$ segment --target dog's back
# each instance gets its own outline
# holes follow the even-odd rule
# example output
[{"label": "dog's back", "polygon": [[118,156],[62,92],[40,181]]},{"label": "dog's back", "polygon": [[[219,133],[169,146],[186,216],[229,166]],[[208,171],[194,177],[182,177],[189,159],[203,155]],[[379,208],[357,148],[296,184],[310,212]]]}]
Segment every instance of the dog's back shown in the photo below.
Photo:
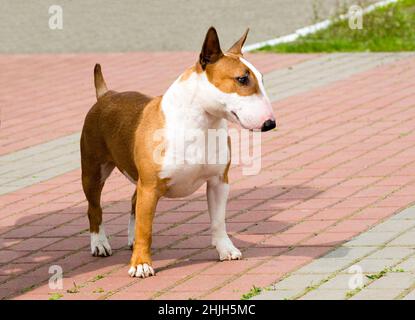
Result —
[{"label": "dog's back", "polygon": [[[145,107],[153,98],[138,92],[119,92],[108,90],[101,71],[100,65],[98,63],[94,69],[94,79],[96,91],[97,101],[89,111],[85,119],[81,139],[81,152],[85,155],[93,157],[101,163],[111,162],[121,170],[126,171],[132,178],[137,179],[137,173],[133,159],[134,128],[136,128],[139,122]],[[106,146],[111,145],[111,149]]]}]

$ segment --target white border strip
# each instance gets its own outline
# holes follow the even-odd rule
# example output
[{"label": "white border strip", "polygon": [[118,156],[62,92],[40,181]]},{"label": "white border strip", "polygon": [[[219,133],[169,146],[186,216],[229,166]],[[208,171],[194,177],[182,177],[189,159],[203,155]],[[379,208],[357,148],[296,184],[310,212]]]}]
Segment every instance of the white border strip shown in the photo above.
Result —
[{"label": "white border strip", "polygon": [[[277,38],[264,41],[245,46],[243,50],[245,52],[256,50],[266,46],[271,46],[279,44],[284,43],[292,42],[296,40],[300,37],[315,33],[318,31],[326,29],[332,24],[333,20],[329,19],[320,22],[297,30],[294,33]],[[398,2],[400,0],[384,0],[373,4],[362,10],[363,14],[369,13],[377,8],[383,7],[389,5],[389,4]],[[350,17],[350,13],[339,15],[338,19],[342,21],[347,19]]]}]

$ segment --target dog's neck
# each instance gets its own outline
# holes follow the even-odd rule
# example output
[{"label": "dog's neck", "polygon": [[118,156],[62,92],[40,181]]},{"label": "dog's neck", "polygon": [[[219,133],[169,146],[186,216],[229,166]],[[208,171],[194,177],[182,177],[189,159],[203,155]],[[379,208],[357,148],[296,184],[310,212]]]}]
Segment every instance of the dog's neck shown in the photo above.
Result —
[{"label": "dog's neck", "polygon": [[188,128],[206,129],[222,127],[226,126],[226,121],[221,114],[213,114],[205,110],[215,110],[215,105],[219,102],[213,101],[208,91],[206,75],[202,73],[192,72],[192,69],[189,69],[174,82],[168,89],[163,96],[162,103],[162,108],[166,119],[166,125],[173,125],[177,127],[184,126]]}]

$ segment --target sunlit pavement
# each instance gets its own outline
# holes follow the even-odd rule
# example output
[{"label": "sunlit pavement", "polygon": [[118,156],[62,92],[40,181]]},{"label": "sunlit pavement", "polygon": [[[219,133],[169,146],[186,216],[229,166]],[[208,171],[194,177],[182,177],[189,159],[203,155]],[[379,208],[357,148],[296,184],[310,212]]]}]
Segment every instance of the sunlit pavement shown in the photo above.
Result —
[{"label": "sunlit pavement", "polygon": [[[253,287],[267,287],[298,271],[307,276],[315,290],[275,298],[324,298],[330,288],[324,290],[321,274],[338,275],[326,265],[318,267],[318,258],[334,252],[336,260],[353,264],[360,261],[350,253],[348,241],[359,241],[358,247],[380,246],[377,254],[380,259],[395,259],[397,269],[400,262],[413,260],[415,238],[409,236],[399,245],[387,250],[389,241],[373,244],[373,237],[355,237],[385,221],[397,237],[411,231],[415,211],[406,211],[406,218],[393,220],[396,215],[414,202],[415,182],[415,90],[415,58],[412,54],[248,55],[248,59],[264,73],[265,83],[272,100],[279,129],[262,135],[262,170],[258,175],[244,176],[239,165],[230,169],[231,196],[228,206],[228,229],[244,256],[242,261],[219,262],[216,251],[210,244],[208,213],[203,189],[186,199],[160,201],[154,227],[154,263],[157,275],[148,279],[131,279],[127,274],[130,251],[127,247],[127,226],[133,187],[123,176],[115,172],[107,182],[103,195],[104,217],[114,255],[107,258],[90,257],[86,202],[81,188],[77,139],[86,113],[95,100],[92,78],[93,64],[100,62],[109,87],[118,91],[139,90],[153,95],[161,94],[184,69],[195,61],[197,53],[156,53],[4,55],[0,57],[2,95],[0,101],[2,106],[0,138],[0,297],[5,298],[28,299],[238,299]],[[399,277],[406,288],[395,288],[393,298],[413,297],[413,274],[407,265],[402,272],[389,272],[384,278]],[[49,269],[53,264],[63,269],[63,288],[48,287]],[[337,297],[366,298],[366,289],[350,293],[345,288]],[[375,266],[362,264],[363,274],[377,274]],[[378,287],[392,285],[398,280],[382,280]],[[311,286],[309,281],[302,281],[298,286]],[[315,271],[303,273],[307,266]],[[348,278],[348,264],[343,264]]]}]

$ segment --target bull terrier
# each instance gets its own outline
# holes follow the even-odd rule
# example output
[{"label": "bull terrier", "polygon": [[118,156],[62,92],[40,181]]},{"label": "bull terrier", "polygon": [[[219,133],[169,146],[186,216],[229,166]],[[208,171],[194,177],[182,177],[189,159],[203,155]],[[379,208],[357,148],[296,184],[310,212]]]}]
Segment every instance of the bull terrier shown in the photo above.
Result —
[{"label": "bull terrier", "polygon": [[[155,274],[151,259],[152,225],[157,203],[161,197],[176,198],[191,195],[206,182],[208,209],[211,222],[212,244],[218,251],[220,260],[230,260],[241,259],[241,252],[233,244],[226,231],[225,216],[227,199],[229,191],[228,174],[230,163],[230,138],[219,153],[225,149],[226,159],[224,163],[197,162],[185,157],[182,161],[177,161],[184,149],[190,148],[205,153],[199,140],[187,140],[178,148],[174,142],[178,132],[195,129],[207,134],[208,130],[227,130],[227,120],[247,129],[265,132],[276,127],[271,103],[264,89],[262,74],[243,57],[242,49],[249,30],[226,52],[222,52],[215,28],[211,27],[206,34],[199,58],[196,63],[181,74],[162,96],[153,97],[137,92],[117,92],[107,89],[99,64],[95,65],[94,76],[97,102],[92,106],[85,119],[80,142],[81,152],[82,184],[88,204],[88,216],[90,225],[91,251],[94,256],[109,256],[112,252],[104,229],[100,202],[101,194],[105,181],[116,166],[137,187],[132,197],[132,207],[128,230],[128,244],[133,249],[128,274],[132,277],[148,277]],[[158,149],[159,159],[155,155]]]}]

